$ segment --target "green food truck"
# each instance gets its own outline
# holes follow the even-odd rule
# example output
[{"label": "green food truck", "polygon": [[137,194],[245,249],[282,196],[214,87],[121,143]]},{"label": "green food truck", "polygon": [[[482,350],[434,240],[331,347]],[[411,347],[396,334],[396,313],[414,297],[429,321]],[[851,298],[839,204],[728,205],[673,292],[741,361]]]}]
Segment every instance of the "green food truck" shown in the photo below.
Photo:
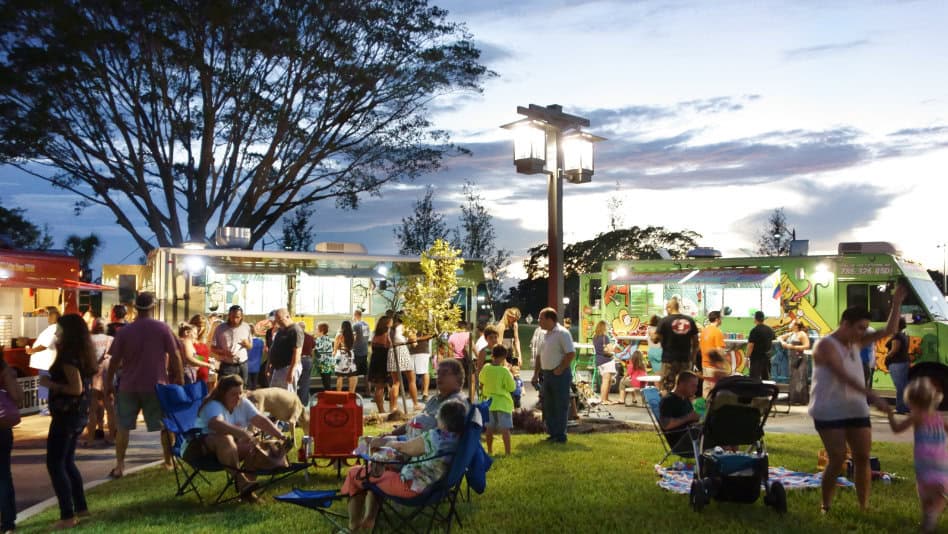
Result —
[{"label": "green food truck", "polygon": [[[700,326],[711,311],[720,310],[723,315],[722,330],[732,343],[732,361],[737,369],[747,370],[741,342],[754,325],[753,316],[758,309],[766,315],[766,322],[780,336],[796,319],[804,322],[813,338],[824,336],[836,327],[843,309],[861,304],[871,311],[873,328],[883,328],[889,313],[893,283],[906,280],[911,290],[899,313],[906,317],[910,356],[913,362],[934,361],[948,364],[948,304],[924,267],[903,258],[890,243],[871,242],[867,243],[840,243],[837,255],[749,257],[740,258],[694,257],[683,259],[615,261],[604,262],[601,272],[580,275],[580,336],[582,342],[590,342],[597,321],[606,320],[610,334],[621,337],[644,336],[651,315],[663,316],[667,299],[677,297],[681,304],[681,312],[694,317]],[[892,384],[885,367],[886,339],[876,345],[876,370],[873,387],[892,390]]]}]

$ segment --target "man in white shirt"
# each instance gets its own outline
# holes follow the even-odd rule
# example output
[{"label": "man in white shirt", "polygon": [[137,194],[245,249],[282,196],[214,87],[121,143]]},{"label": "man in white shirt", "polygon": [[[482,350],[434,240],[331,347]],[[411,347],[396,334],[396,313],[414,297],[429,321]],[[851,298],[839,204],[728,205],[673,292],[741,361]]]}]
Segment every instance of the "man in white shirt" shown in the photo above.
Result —
[{"label": "man in white shirt", "polygon": [[568,330],[559,324],[556,310],[552,308],[544,308],[539,315],[539,324],[546,332],[539,353],[534,360],[534,368],[533,385],[537,384],[542,373],[543,414],[549,436],[546,441],[557,443],[567,443],[566,431],[568,414],[570,405],[570,390],[572,381],[571,362],[576,355],[571,334]]},{"label": "man in white shirt", "polygon": [[[37,337],[32,345],[25,347],[24,352],[30,356],[30,367],[39,370],[39,376],[48,376],[48,370],[56,356],[55,342],[58,329],[58,321],[61,316],[59,309],[53,306],[46,307],[48,325]],[[48,388],[44,386],[38,386],[38,398],[46,401],[49,397]],[[48,415],[48,408],[43,408],[42,415]]]},{"label": "man in white shirt", "polygon": [[243,322],[243,312],[241,306],[235,305],[230,307],[227,321],[219,325],[214,332],[211,345],[211,351],[221,363],[217,376],[221,377],[231,374],[236,374],[242,377],[243,384],[248,381],[248,351],[252,346],[253,333],[249,324]]}]

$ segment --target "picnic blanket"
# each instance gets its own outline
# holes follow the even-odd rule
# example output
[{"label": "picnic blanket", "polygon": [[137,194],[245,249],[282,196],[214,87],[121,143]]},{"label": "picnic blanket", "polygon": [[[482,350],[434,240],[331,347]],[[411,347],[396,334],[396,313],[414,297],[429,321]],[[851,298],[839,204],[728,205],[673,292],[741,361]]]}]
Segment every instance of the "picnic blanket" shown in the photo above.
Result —
[{"label": "picnic blanket", "polygon": [[[795,472],[782,467],[769,467],[769,480],[774,481],[780,481],[786,490],[795,489],[820,488],[822,477],[822,472],[815,473]],[[689,494],[694,474],[693,469],[689,468],[681,469],[665,468],[659,465],[654,465],[655,469],[660,478],[657,484],[663,489],[680,494]],[[854,483],[843,477],[839,477],[836,484],[840,487],[853,487]]]}]

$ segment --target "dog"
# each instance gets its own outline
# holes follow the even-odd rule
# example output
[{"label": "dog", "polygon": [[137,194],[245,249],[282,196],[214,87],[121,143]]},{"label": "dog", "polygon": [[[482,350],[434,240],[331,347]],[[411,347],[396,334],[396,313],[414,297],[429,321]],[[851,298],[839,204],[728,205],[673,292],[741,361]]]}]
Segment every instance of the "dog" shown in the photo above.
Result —
[{"label": "dog", "polygon": [[247,399],[262,413],[266,413],[275,418],[290,424],[290,435],[295,438],[295,429],[298,422],[303,429],[305,435],[309,431],[309,413],[307,408],[301,403],[297,394],[284,389],[272,387],[258,389],[247,392]]}]

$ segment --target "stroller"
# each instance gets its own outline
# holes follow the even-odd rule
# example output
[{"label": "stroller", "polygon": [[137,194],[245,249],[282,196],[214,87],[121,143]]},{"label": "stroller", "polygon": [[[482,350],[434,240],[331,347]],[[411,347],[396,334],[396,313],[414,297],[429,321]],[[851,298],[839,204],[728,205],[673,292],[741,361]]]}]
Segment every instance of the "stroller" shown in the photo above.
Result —
[{"label": "stroller", "polygon": [[[787,509],[785,488],[780,482],[768,480],[769,474],[768,456],[764,442],[764,426],[778,394],[778,386],[764,383],[742,376],[722,378],[710,393],[703,425],[692,427],[690,435],[695,456],[694,477],[690,492],[690,504],[695,511],[699,511],[714,498],[720,501],[752,503],[758,499],[762,484],[765,489],[764,504],[775,508],[778,513],[785,513]],[[731,448],[744,445],[750,445],[746,452],[726,451],[723,447]]]}]

